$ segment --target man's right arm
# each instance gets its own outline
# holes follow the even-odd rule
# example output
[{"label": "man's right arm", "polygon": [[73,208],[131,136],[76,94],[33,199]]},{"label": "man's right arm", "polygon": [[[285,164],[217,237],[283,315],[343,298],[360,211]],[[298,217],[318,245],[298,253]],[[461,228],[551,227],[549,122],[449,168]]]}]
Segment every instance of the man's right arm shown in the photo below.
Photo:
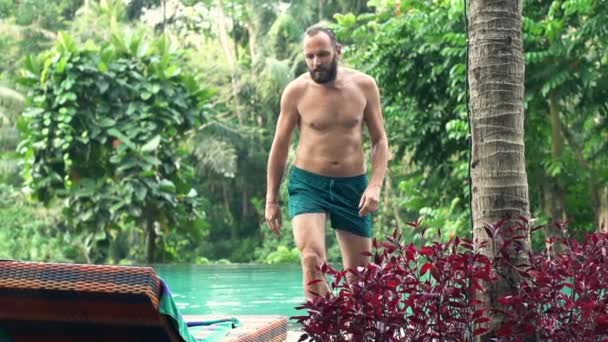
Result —
[{"label": "man's right arm", "polygon": [[267,168],[267,184],[266,203],[278,203],[278,193],[285,167],[292,134],[298,121],[297,100],[299,90],[295,80],[287,86],[282,95],[280,112],[276,126],[276,130],[269,156]]}]

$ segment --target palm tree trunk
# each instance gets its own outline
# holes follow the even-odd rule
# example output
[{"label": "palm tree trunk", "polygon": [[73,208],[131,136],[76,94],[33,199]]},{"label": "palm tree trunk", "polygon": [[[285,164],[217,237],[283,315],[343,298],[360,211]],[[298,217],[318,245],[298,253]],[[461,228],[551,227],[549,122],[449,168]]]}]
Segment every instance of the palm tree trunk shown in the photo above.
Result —
[{"label": "palm tree trunk", "polygon": [[257,61],[257,38],[259,27],[257,16],[255,13],[255,4],[251,0],[247,0],[246,4],[247,10],[250,14],[249,18],[245,23],[245,27],[247,31],[248,35],[248,42],[249,52],[251,56],[251,65],[250,63],[251,70],[254,70],[254,66]]},{"label": "palm tree trunk", "polygon": [[218,36],[224,52],[226,59],[231,70],[231,87],[235,113],[240,124],[243,124],[243,116],[240,108],[238,83],[237,76],[237,59],[236,52],[230,41],[230,35],[228,35],[226,17],[224,9],[224,4],[222,0],[220,0],[218,6],[216,6],[216,16],[218,32]]},{"label": "palm tree trunk", "polygon": [[253,65],[257,58],[257,35],[257,31],[255,28],[253,23],[247,21],[246,25],[246,29],[248,33],[248,40],[249,50],[251,57],[252,63],[251,63],[253,67]]},{"label": "palm tree trunk", "polygon": [[[470,98],[472,139],[471,164],[473,230],[474,238],[480,242],[489,241],[487,247],[480,248],[480,252],[493,259],[496,254],[494,247],[484,229],[484,225],[494,223],[504,218],[529,217],[529,202],[524,150],[524,65],[522,33],[522,0],[471,0],[469,8],[469,64],[468,81],[470,85]],[[484,298],[480,298],[487,309],[498,308],[497,298],[508,289],[508,282],[518,283],[518,278],[515,272],[507,272],[504,279],[489,288]],[[529,249],[529,238],[524,243],[523,253],[512,256],[516,262],[525,262],[526,253]],[[481,339],[491,337],[500,322],[494,320],[490,325],[490,333]]]},{"label": "palm tree trunk", "polygon": [[319,0],[318,13],[318,20],[319,22],[323,20],[324,16],[323,17],[324,9],[324,0]]},{"label": "palm tree trunk", "polygon": [[230,229],[230,239],[233,241],[237,241],[239,236],[237,230],[236,221],[232,213],[231,208],[230,191],[228,187],[227,183],[223,182],[222,185],[222,191],[225,210],[225,215],[227,215],[225,222],[228,222]]}]

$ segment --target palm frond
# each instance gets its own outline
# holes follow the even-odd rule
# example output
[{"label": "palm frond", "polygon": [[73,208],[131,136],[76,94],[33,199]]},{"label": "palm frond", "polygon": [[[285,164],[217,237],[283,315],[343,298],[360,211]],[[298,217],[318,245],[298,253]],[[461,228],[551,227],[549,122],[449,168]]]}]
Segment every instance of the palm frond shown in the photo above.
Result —
[{"label": "palm frond", "polygon": [[11,126],[0,126],[0,151],[15,150],[19,141],[19,132],[15,127]]},{"label": "palm frond", "polygon": [[4,183],[14,183],[14,180],[18,179],[21,170],[21,166],[16,160],[8,159],[0,159],[0,179]]},{"label": "palm frond", "polygon": [[202,172],[207,171],[211,171],[231,178],[235,175],[237,167],[237,153],[235,147],[231,144],[225,141],[220,140],[213,137],[208,137],[200,140],[196,145],[194,149],[194,156],[196,157],[198,169]]},{"label": "palm frond", "polygon": [[0,85],[0,105],[6,108],[10,109],[21,110],[25,102],[25,97],[18,92],[10,88]]},{"label": "palm frond", "polygon": [[285,87],[293,78],[293,73],[290,65],[289,60],[279,60],[271,57],[266,59],[265,66],[261,73],[262,79],[260,91],[264,98],[279,97],[281,92]]}]

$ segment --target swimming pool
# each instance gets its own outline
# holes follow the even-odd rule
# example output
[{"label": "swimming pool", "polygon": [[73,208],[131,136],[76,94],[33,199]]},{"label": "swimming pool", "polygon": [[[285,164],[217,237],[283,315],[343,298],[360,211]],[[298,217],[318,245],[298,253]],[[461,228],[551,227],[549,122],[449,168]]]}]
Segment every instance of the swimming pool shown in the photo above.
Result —
[{"label": "swimming pool", "polygon": [[240,265],[154,265],[155,270],[167,283],[182,314],[191,315],[224,315],[228,316],[249,315],[278,315],[291,316],[305,314],[293,308],[304,301],[300,265]]}]

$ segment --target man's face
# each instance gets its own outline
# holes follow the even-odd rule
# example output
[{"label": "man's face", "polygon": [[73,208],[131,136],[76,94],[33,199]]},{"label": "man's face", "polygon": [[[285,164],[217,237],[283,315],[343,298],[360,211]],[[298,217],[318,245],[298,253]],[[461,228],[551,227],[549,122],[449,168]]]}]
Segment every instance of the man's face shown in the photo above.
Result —
[{"label": "man's face", "polygon": [[323,32],[319,32],[314,35],[305,37],[304,42],[304,51],[306,63],[308,67],[311,78],[316,82],[320,84],[330,82],[336,79],[338,65],[337,61],[340,53],[340,46],[334,47],[332,46],[330,37]]}]

